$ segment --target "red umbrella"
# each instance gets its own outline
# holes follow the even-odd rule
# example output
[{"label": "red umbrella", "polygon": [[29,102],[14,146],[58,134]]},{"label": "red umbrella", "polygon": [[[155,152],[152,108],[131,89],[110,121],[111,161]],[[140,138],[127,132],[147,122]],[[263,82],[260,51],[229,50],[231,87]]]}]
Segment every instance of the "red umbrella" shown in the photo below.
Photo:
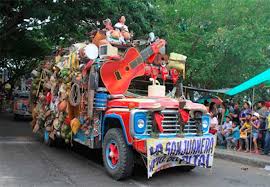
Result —
[{"label": "red umbrella", "polygon": [[211,95],[206,95],[208,96],[204,96],[197,100],[196,102],[199,103],[203,104],[205,101],[205,100],[210,103],[213,102],[217,104],[218,105],[220,105],[223,101],[220,97]]}]

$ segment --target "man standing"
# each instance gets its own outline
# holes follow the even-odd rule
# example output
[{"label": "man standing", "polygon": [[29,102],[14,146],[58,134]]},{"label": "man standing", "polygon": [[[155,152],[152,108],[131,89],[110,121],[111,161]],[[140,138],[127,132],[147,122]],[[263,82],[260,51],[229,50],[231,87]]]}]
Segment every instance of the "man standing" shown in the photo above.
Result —
[{"label": "man standing", "polygon": [[266,122],[266,130],[265,139],[264,146],[264,150],[262,154],[264,155],[268,155],[270,151],[270,113],[267,117]]},{"label": "man standing", "polygon": [[232,119],[232,122],[237,126],[241,125],[240,124],[239,118],[240,112],[238,103],[237,102],[234,104],[234,108],[233,112],[229,112],[231,113],[229,114]]},{"label": "man standing", "polygon": [[259,101],[257,105],[257,111],[260,115],[261,116],[265,114],[268,110],[267,109],[266,103],[263,101]]},{"label": "man standing", "polygon": [[257,113],[259,113],[260,117],[260,122],[259,135],[260,139],[258,140],[261,144],[261,147],[264,148],[264,145],[265,141],[264,143],[266,133],[265,128],[266,130],[266,120],[269,113],[265,102],[263,101],[259,101],[257,107]]}]

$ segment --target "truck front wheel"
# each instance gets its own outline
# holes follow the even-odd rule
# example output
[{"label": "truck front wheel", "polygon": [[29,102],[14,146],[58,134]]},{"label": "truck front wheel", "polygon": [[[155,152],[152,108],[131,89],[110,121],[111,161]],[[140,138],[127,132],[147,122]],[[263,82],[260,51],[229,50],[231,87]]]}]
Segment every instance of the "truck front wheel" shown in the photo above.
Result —
[{"label": "truck front wheel", "polygon": [[118,180],[123,179],[131,175],[133,170],[134,162],[133,155],[133,151],[131,147],[129,147],[125,141],[123,134],[121,129],[117,128],[113,128],[108,130],[104,138],[103,147],[102,145],[103,159],[104,165],[109,175],[113,177],[114,179]]}]

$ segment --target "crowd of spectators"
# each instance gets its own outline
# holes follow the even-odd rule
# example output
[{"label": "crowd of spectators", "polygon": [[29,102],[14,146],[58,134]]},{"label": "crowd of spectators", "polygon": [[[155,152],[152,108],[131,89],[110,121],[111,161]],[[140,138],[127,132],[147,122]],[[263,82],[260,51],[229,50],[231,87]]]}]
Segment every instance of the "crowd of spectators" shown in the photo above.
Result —
[{"label": "crowd of spectators", "polygon": [[236,151],[252,152],[256,154],[262,154],[267,155],[270,151],[270,104],[267,102],[261,101],[252,107],[250,101],[244,101],[241,108],[239,107],[239,103],[232,100],[228,102],[223,102],[219,105],[213,102],[209,103],[207,101],[203,104],[208,108],[211,118],[210,133],[211,133],[217,136],[217,145],[224,146],[228,149],[232,149]]}]

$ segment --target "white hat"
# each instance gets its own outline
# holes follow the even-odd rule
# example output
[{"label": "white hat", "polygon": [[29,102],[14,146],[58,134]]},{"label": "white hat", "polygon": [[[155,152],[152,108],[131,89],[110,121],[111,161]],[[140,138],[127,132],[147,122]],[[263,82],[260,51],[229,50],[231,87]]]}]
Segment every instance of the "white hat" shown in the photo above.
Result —
[{"label": "white hat", "polygon": [[253,116],[256,116],[258,119],[260,117],[259,113],[255,112],[254,112]]},{"label": "white hat", "polygon": [[250,108],[252,104],[250,101],[245,100],[244,102],[248,104],[249,106]]}]

